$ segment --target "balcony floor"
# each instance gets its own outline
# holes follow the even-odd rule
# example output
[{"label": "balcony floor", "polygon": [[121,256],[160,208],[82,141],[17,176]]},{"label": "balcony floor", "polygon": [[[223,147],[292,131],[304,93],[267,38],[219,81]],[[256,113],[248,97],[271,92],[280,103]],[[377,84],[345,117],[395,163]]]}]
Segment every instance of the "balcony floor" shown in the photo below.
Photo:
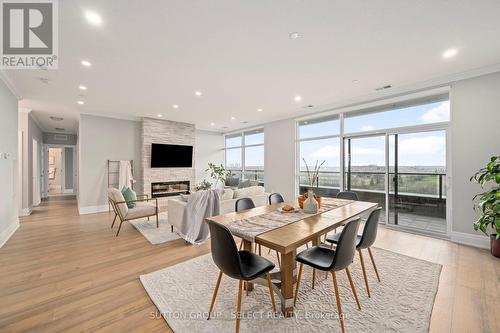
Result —
[{"label": "balcony floor", "polygon": [[[420,230],[425,232],[440,233],[445,234],[447,230],[446,219],[442,218],[426,216],[408,213],[398,213],[398,225],[400,226],[412,228]],[[383,211],[380,218],[382,222],[383,221],[387,222],[386,220],[385,211]],[[393,224],[393,220],[391,224]]]}]

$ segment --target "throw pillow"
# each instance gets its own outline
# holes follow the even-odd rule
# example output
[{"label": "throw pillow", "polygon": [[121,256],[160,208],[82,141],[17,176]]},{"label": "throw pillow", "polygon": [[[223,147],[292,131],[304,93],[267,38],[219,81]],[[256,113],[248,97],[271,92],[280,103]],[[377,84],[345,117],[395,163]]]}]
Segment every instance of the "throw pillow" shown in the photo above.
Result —
[{"label": "throw pillow", "polygon": [[136,202],[130,202],[136,200],[137,200],[136,192],[134,191],[129,187],[124,187],[122,190],[122,194],[124,198],[127,203],[127,207],[129,208],[133,208],[136,207]]},{"label": "throw pillow", "polygon": [[239,182],[238,188],[246,188],[250,186],[250,180],[242,180],[241,182],[240,180],[240,184]]},{"label": "throw pillow", "polygon": [[233,177],[229,176],[231,177],[227,177],[225,181],[225,185],[231,187],[237,187],[239,185],[240,181],[241,180],[237,177]]}]

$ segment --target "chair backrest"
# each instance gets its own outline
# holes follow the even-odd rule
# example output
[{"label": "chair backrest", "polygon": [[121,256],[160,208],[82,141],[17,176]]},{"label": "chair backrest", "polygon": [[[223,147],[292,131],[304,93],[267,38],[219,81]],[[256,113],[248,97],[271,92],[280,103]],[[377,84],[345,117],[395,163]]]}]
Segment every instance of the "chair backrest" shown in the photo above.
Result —
[{"label": "chair backrest", "polygon": [[344,227],[339,238],[330,270],[334,270],[336,271],[344,269],[349,266],[352,262],[355,255],[357,234],[360,222],[360,219],[358,218],[347,223]]},{"label": "chair backrest", "polygon": [[248,209],[255,208],[255,205],[252,199],[250,198],[239,198],[235,203],[235,211],[237,212]]},{"label": "chair backrest", "polygon": [[357,247],[362,249],[367,248],[372,246],[376,239],[378,227],[379,219],[382,208],[380,207],[372,210],[365,224],[362,235]]},{"label": "chair backrest", "polygon": [[269,204],[273,204],[280,203],[284,202],[284,200],[281,194],[277,193],[272,193],[269,197]]},{"label": "chair backrest", "polygon": [[214,262],[223,273],[235,279],[240,279],[242,275],[241,270],[241,265],[238,250],[236,244],[232,235],[226,226],[212,221],[206,221],[209,225],[211,241],[211,252]]},{"label": "chair backrest", "polygon": [[117,213],[119,213],[121,218],[124,218],[128,212],[128,208],[126,203],[117,203],[120,202],[124,202],[125,200],[121,191],[115,188],[108,188],[107,193],[108,191],[108,199],[114,206]]},{"label": "chair backrest", "polygon": [[355,200],[359,200],[357,195],[355,192],[349,191],[342,191],[337,193],[336,198],[340,199]]}]

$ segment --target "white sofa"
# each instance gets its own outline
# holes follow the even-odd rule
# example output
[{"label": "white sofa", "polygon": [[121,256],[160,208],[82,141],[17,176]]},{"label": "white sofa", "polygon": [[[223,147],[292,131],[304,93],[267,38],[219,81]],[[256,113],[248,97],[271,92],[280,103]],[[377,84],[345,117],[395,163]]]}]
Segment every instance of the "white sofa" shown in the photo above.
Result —
[{"label": "white sofa", "polygon": [[[251,198],[253,201],[256,207],[267,205],[270,193],[265,192],[264,186],[252,186],[247,188],[237,189],[224,189],[224,193],[220,205],[220,215],[236,211],[235,210],[235,204],[238,199],[243,198]],[[177,228],[180,228],[183,218],[184,210],[187,202],[179,198],[168,200],[168,219],[170,224]]]}]

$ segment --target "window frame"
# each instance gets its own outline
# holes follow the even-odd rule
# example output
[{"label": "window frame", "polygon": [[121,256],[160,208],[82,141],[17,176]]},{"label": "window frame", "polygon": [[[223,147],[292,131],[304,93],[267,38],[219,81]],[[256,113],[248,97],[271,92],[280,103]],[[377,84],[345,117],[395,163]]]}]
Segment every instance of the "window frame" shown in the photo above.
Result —
[{"label": "window frame", "polygon": [[[246,160],[245,156],[246,148],[257,147],[263,147],[263,151],[265,155],[265,134],[264,127],[257,127],[259,128],[244,129],[234,132],[228,133],[224,135],[224,165],[227,170],[236,171],[241,172],[241,178],[246,180],[245,173],[247,171],[246,164]],[[232,149],[241,149],[241,169],[227,169],[227,151]],[[246,144],[245,139],[245,133],[253,132],[258,131],[263,134],[264,139],[262,143],[252,144]],[[226,137],[235,137],[237,136],[241,136],[241,146],[236,146],[226,147]],[[250,171],[258,171],[264,174],[265,168],[265,160],[262,170],[255,170],[251,169]]]}]

